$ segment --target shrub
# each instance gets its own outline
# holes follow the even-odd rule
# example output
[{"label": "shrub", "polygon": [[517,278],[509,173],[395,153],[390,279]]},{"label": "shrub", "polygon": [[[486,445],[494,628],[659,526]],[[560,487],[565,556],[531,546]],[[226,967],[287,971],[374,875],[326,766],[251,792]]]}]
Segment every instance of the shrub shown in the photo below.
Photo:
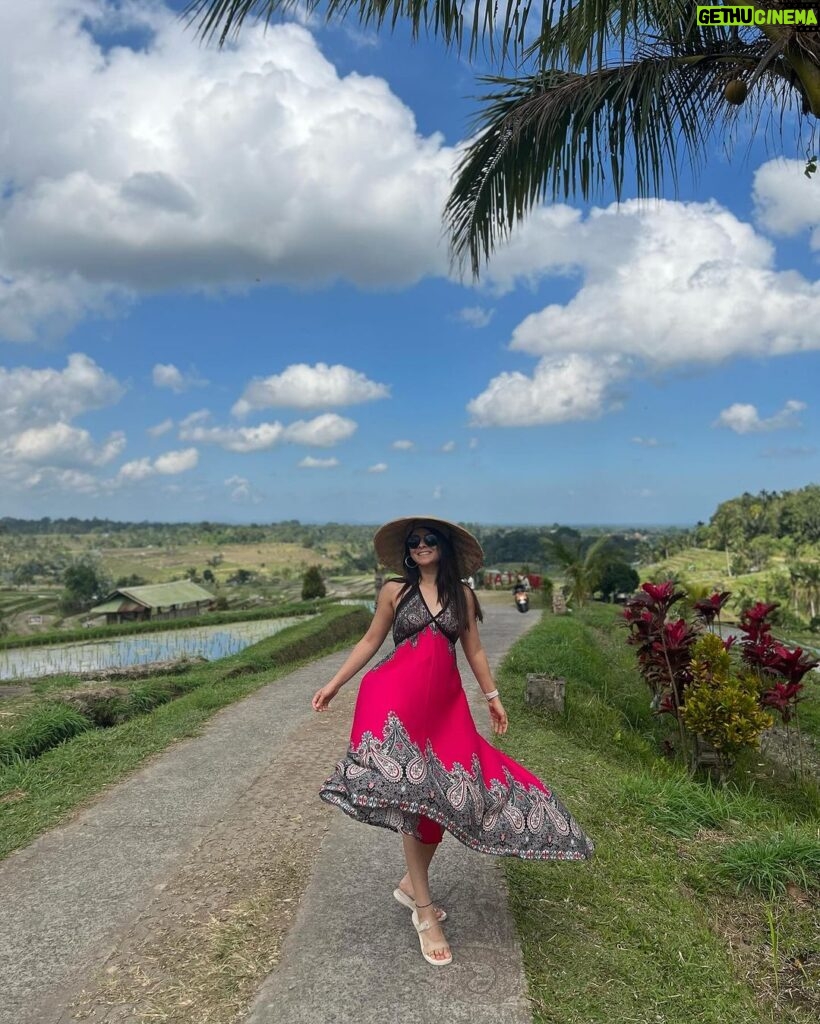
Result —
[{"label": "shrub", "polygon": [[303,578],[302,591],[301,595],[303,600],[311,600],[317,598],[321,598],[326,596],[326,589],[318,566],[311,566],[305,572]]},{"label": "shrub", "polygon": [[712,633],[698,638],[692,649],[691,680],[686,693],[686,701],[680,712],[689,731],[702,737],[722,754],[732,758],[744,748],[757,748],[762,731],[774,724],[772,716],[761,709],[760,702],[760,686],[756,677],[748,672],[734,673],[730,655],[720,638]]}]

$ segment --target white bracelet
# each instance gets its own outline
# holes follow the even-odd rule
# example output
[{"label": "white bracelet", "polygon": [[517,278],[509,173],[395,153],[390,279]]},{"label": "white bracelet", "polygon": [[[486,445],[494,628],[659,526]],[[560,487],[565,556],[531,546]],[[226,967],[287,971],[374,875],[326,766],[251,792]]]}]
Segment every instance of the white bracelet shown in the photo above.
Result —
[{"label": "white bracelet", "polygon": [[499,689],[495,689],[484,695],[487,701],[489,702],[499,696]]}]

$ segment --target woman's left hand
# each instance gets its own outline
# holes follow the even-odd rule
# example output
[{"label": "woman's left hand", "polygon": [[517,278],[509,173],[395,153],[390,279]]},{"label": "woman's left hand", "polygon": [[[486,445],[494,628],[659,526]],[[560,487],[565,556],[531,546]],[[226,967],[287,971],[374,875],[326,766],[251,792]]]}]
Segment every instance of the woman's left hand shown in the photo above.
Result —
[{"label": "woman's left hand", "polygon": [[506,733],[508,726],[508,721],[507,714],[499,697],[495,697],[489,704],[489,710],[491,718],[493,732],[500,735]]}]

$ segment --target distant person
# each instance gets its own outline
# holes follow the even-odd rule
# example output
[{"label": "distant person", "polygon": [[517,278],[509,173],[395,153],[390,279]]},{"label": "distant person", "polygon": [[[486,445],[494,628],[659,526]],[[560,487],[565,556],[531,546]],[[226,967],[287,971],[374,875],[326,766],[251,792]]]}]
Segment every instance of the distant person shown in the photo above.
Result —
[{"label": "distant person", "polygon": [[375,534],[374,543],[380,563],[402,575],[384,582],[371,626],[330,682],[316,692],[311,703],[315,711],[325,711],[340,688],[372,659],[392,626],[395,650],[364,675],[357,698],[347,753],[321,788],[320,797],[359,821],[401,833],[407,871],[392,894],[410,910],[425,961],[438,967],[452,963],[452,954],[440,926],[447,913],[433,903],[429,886],[428,868],[446,829],[470,849],[496,856],[514,856],[529,860],[588,860],[594,846],[552,790],[532,773],[483,739],[476,730],[454,655],[458,639],[487,703],[494,734],[505,734],[509,723],[480,640],[477,623],[483,619],[477,597],[461,580],[481,567],[484,553],[475,537],[460,526],[435,517],[408,517],[386,523]]}]

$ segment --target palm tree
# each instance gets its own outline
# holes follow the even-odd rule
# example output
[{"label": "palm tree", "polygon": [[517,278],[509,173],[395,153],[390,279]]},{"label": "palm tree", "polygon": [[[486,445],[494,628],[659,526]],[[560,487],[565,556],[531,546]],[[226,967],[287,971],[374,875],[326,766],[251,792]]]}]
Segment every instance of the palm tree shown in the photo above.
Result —
[{"label": "palm tree", "polygon": [[573,543],[557,538],[545,538],[546,555],[550,562],[559,566],[569,586],[569,599],[579,606],[583,605],[592,595],[598,586],[602,564],[602,556],[611,539],[608,535],[597,539],[593,545],[584,553],[581,540]]},{"label": "palm tree", "polygon": [[802,581],[804,583],[809,609],[809,617],[811,620],[815,619],[817,612],[817,603],[820,596],[820,563],[814,562],[812,563],[805,563],[800,566]]},{"label": "palm tree", "polygon": [[[184,13],[204,38],[217,38],[221,45],[237,34],[249,16],[268,21],[291,9],[322,10],[328,19],[357,18],[365,26],[379,28],[409,21],[414,38],[424,31],[473,56],[481,49],[502,71],[506,65],[515,74],[486,76],[480,80],[494,89],[484,97],[474,137],[465,149],[445,212],[455,259],[469,261],[475,277],[500,240],[537,204],[548,198],[591,197],[610,187],[620,199],[627,174],[634,174],[636,192],[642,196],[659,195],[667,178],[676,186],[683,158],[695,170],[705,162],[714,136],[722,132],[729,138],[740,105],[745,105],[756,125],[763,116],[778,136],[789,111],[796,113],[799,135],[801,118],[820,119],[820,30],[767,24],[729,28],[697,24],[696,3],[686,0],[475,0],[468,16],[458,0],[252,0],[189,0]],[[746,5],[760,11],[794,6],[785,0],[752,0]],[[817,170],[817,157],[807,156],[806,175]]]},{"label": "palm tree", "polygon": [[804,568],[803,563],[793,563],[788,566],[789,580],[791,587],[791,594],[794,613],[799,615],[799,604],[801,585],[804,580],[803,572]]}]

